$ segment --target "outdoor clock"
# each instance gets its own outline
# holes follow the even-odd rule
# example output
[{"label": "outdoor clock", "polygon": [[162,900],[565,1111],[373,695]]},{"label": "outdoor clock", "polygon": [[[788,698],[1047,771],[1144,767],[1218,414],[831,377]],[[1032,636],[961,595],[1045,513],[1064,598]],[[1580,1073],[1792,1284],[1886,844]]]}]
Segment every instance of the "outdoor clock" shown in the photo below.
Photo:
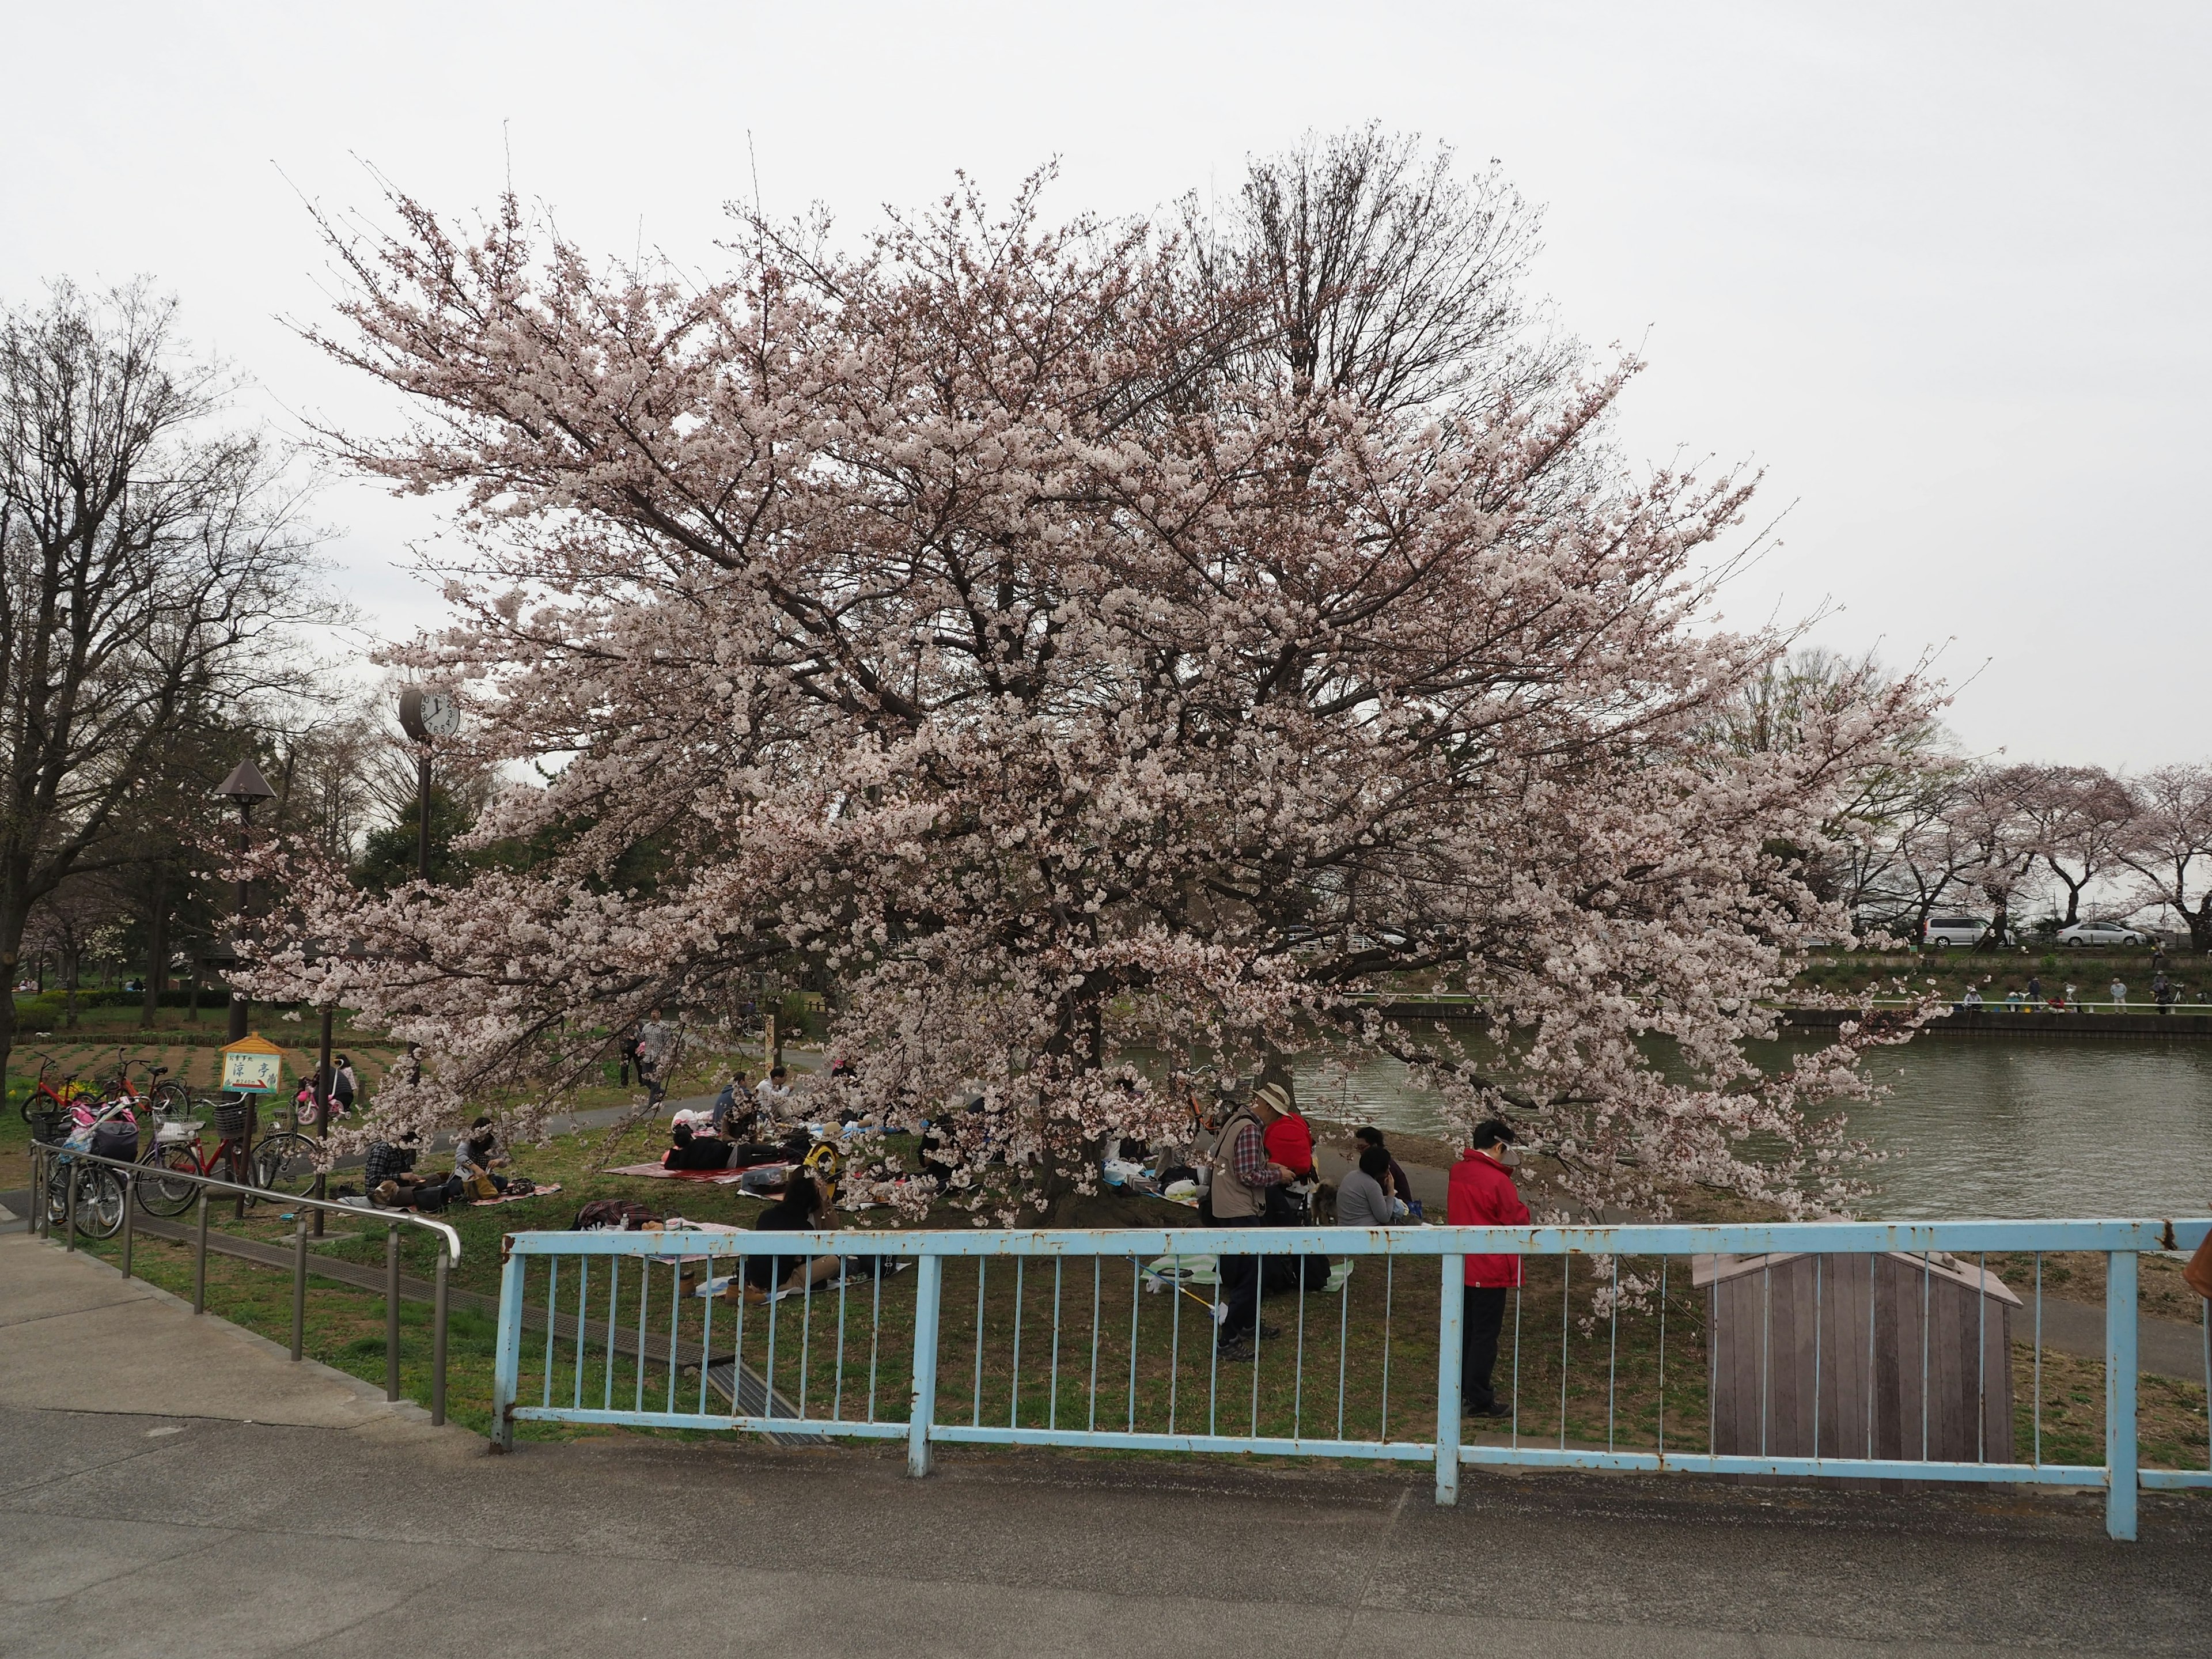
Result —
[{"label": "outdoor clock", "polygon": [[402,690],[399,702],[399,720],[408,738],[417,742],[453,736],[459,728],[461,714],[458,699],[448,691],[410,686]]}]

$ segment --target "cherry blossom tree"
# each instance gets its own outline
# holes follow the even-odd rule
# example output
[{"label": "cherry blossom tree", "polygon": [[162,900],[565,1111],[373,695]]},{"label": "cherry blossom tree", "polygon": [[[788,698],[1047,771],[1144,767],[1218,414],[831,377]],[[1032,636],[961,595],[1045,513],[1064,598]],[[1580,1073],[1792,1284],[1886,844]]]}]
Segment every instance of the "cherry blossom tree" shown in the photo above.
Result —
[{"label": "cherry blossom tree", "polygon": [[2173,911],[2189,930],[2192,951],[2212,951],[2212,768],[2200,763],[2160,767],[2130,781],[2130,791],[2137,809],[2128,827],[2119,860],[2136,879],[2136,908],[2160,907]]},{"label": "cherry blossom tree", "polygon": [[2034,785],[2028,793],[2027,808],[2035,823],[2034,839],[2045,865],[2067,894],[2062,927],[2078,922],[2083,890],[2119,866],[2137,813],[2137,804],[2124,784],[2103,768],[2053,765],[2037,768]]},{"label": "cherry blossom tree", "polygon": [[[1902,740],[1929,713],[1917,680],[1858,684],[1807,710],[1790,747],[1745,754],[1717,737],[1719,710],[1791,642],[1717,625],[1713,581],[1750,490],[1735,475],[1632,474],[1609,450],[1607,419],[1634,363],[1528,362],[1510,330],[1428,332],[1418,374],[1346,366],[1304,375],[1262,243],[1203,258],[1145,222],[1043,222],[1036,181],[998,217],[965,191],[842,252],[824,228],[745,221],[724,280],[601,264],[508,202],[473,228],[396,198],[390,228],[332,233],[353,287],[325,348],[410,399],[421,418],[399,435],[331,434],[351,464],[405,490],[448,495],[459,547],[433,567],[459,620],[390,653],[395,664],[464,692],[472,761],[536,774],[493,802],[474,835],[531,846],[531,861],[368,896],[300,857],[301,936],[362,940],[346,959],[271,948],[258,983],[355,1006],[426,1052],[422,1078],[387,1084],[382,1107],[407,1121],[450,1121],[487,1091],[529,1085],[520,1127],[596,1071],[611,1033],[653,1006],[725,1009],[763,964],[804,958],[838,988],[831,1054],[857,1062],[842,1103],[895,1128],[971,1091],[981,1104],[951,1119],[965,1188],[989,1213],[1051,1214],[1106,1132],[1166,1132],[1185,1109],[1127,1057],[1160,1050],[1184,1070],[1231,1073],[1318,1043],[1409,1060],[1462,1116],[1512,1109],[1561,1158],[1570,1193],[1664,1210],[1670,1183],[1695,1180],[1804,1206],[1838,1202],[1849,1147],[1814,1103],[1864,1094],[1863,1027],[1771,1075],[1747,1061],[1804,939],[1850,927],[1806,882],[1807,860],[1869,769],[1915,764]],[[1471,992],[1489,1018],[1480,1043],[1391,1026],[1361,996],[1411,977]],[[1412,293],[1398,264],[1349,258],[1328,278],[1373,314]],[[1640,1043],[1670,1038],[1680,1069],[1663,1076]],[[1429,175],[1383,171],[1358,188],[1401,190]],[[1782,1150],[1761,1164],[1740,1151],[1755,1133]]]}]

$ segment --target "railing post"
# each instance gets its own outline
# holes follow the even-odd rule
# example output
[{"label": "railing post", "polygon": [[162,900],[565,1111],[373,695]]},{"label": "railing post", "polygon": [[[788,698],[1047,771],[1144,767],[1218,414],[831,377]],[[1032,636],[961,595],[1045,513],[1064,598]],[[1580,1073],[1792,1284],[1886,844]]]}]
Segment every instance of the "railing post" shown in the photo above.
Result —
[{"label": "railing post", "polygon": [[434,1290],[432,1398],[432,1419],[434,1425],[442,1425],[446,1419],[448,1290],[449,1260],[445,1240],[438,1240]]},{"label": "railing post", "polygon": [[295,1283],[293,1286],[290,1358],[296,1363],[303,1358],[308,1225],[307,1218],[302,1213],[296,1221],[294,1255]]},{"label": "railing post", "polygon": [[51,1159],[42,1143],[34,1141],[32,1195],[33,1208],[33,1224],[41,1240],[51,1241],[50,1194],[52,1174]]},{"label": "railing post", "polygon": [[2106,1397],[2107,1535],[2116,1540],[2134,1540],[2137,1534],[2137,1257],[2134,1252],[2109,1252],[2106,1293]]},{"label": "railing post", "polygon": [[124,1173],[121,1176],[124,1194],[123,1206],[121,1261],[121,1273],[126,1282],[133,1276],[134,1231],[133,1219],[135,1171]]},{"label": "railing post", "polygon": [[386,1401],[397,1401],[400,1396],[399,1335],[400,1316],[400,1252],[398,1226],[388,1224],[386,1247]]},{"label": "railing post", "polygon": [[932,1464],[930,1434],[935,1407],[943,1257],[926,1254],[919,1259],[914,1337],[914,1349],[908,1453],[909,1475],[917,1479],[929,1474]]},{"label": "railing post", "polygon": [[209,1220],[209,1188],[204,1184],[199,1187],[198,1205],[197,1233],[193,1280],[193,1313],[198,1316],[205,1310],[205,1288]]},{"label": "railing post", "polygon": [[64,1170],[66,1249],[72,1252],[77,1248],[77,1227],[76,1218],[77,1195],[81,1184],[79,1166],[72,1163]]},{"label": "railing post", "polygon": [[1441,1506],[1455,1506],[1459,1489],[1464,1297],[1464,1255],[1455,1254],[1442,1255],[1435,1467],[1435,1502]]},{"label": "railing post", "polygon": [[507,1252],[502,1268],[495,1348],[491,1443],[495,1451],[512,1451],[514,1437],[514,1412],[519,1383],[520,1343],[522,1332],[525,1256],[513,1251],[511,1238],[502,1242]]}]

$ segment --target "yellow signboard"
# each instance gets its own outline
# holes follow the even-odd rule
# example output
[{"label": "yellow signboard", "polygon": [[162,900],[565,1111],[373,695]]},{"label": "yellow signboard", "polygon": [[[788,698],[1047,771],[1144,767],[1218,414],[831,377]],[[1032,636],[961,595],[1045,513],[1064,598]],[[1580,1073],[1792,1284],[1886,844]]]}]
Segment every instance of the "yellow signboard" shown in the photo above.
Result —
[{"label": "yellow signboard", "polygon": [[222,1048],[221,1089],[253,1092],[274,1092],[280,1085],[283,1066],[283,1049],[256,1034]]}]

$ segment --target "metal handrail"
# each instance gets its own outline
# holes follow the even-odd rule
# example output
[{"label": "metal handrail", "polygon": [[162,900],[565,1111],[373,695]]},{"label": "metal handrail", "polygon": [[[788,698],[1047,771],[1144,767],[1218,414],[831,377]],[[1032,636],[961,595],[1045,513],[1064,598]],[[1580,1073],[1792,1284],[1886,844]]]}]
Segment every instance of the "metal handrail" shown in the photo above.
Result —
[{"label": "metal handrail", "polygon": [[[52,1222],[48,1191],[52,1161],[64,1158],[116,1170],[124,1186],[120,1270],[127,1279],[133,1275],[134,1189],[137,1181],[153,1174],[162,1181],[186,1181],[199,1188],[194,1251],[192,1313],[204,1313],[210,1196],[216,1193],[289,1205],[298,1218],[294,1238],[292,1324],[289,1358],[295,1362],[304,1358],[305,1297],[308,1264],[308,1214],[331,1213],[381,1221],[386,1228],[386,1399],[399,1400],[400,1226],[408,1225],[430,1231],[443,1241],[435,1259],[431,1415],[434,1425],[445,1424],[448,1339],[449,1272],[460,1261],[460,1238],[453,1226],[410,1212],[386,1211],[278,1193],[193,1172],[110,1158],[54,1142],[33,1140],[33,1195],[35,1221],[41,1237],[50,1239]],[[76,1182],[69,1182],[65,1199],[66,1249],[76,1249]]]},{"label": "metal handrail", "polygon": [[393,1212],[286,1194],[136,1160],[118,1160],[57,1143],[33,1141],[34,1151],[112,1168],[125,1173],[143,1176],[156,1172],[162,1181],[185,1181],[213,1191],[262,1201],[280,1200],[289,1208],[316,1210],[356,1218],[368,1214],[393,1225],[410,1224],[443,1235],[451,1264],[458,1265],[462,1247],[458,1231],[449,1224],[435,1221],[412,1212]]}]

